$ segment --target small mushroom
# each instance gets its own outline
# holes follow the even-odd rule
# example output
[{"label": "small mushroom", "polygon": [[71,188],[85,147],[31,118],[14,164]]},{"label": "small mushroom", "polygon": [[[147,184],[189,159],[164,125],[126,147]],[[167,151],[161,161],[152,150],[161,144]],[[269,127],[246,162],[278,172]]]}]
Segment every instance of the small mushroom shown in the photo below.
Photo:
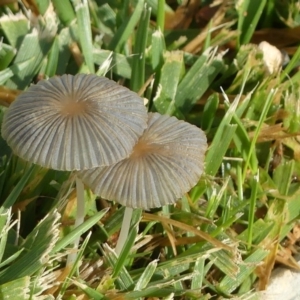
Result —
[{"label": "small mushroom", "polygon": [[[74,76],[70,75],[64,75],[39,82],[20,95],[10,106],[5,114],[2,126],[2,135],[15,154],[26,160],[44,167],[60,170],[81,170],[113,164],[128,156],[136,142],[147,126],[147,112],[142,100],[138,95],[106,78],[93,75],[78,74]],[[75,226],[81,225],[84,218],[84,188],[82,182],[76,178],[77,196],[77,213]],[[77,258],[73,255],[68,257],[68,263],[72,263]],[[74,242],[75,248],[78,248],[79,238]]]},{"label": "small mushroom", "polygon": [[115,250],[118,255],[120,254],[126,241],[130,227],[130,221],[134,208],[148,209],[174,203],[193,187],[199,180],[204,168],[204,156],[207,146],[206,136],[202,130],[188,123],[166,115],[161,115],[158,113],[149,113],[148,123],[148,127],[140,138],[129,157],[111,166],[97,168],[78,172],[78,176],[97,194],[104,198],[111,200],[115,200],[126,207],[120,234]]},{"label": "small mushroom", "polygon": [[83,170],[115,163],[128,156],[140,136],[146,127],[147,113],[142,100],[138,95],[106,78],[93,75],[78,74],[74,76],[70,75],[65,75],[41,81],[37,84],[32,86],[12,103],[5,114],[2,129],[2,135],[15,154],[28,161],[50,168],[58,170]]},{"label": "small mushroom", "polygon": [[129,157],[111,166],[97,168],[78,172],[78,176],[97,194],[106,199],[114,200],[127,207],[147,209],[173,203],[180,198],[194,186],[199,180],[204,168],[204,156],[207,146],[206,137],[202,130],[197,127],[178,119],[157,113],[149,113],[148,127],[134,147],[132,152]]}]

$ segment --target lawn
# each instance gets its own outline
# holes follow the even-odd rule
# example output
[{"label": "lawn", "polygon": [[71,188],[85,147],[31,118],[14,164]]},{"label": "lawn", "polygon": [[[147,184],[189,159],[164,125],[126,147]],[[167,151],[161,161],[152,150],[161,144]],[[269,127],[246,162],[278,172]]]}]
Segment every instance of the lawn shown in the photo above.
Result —
[{"label": "lawn", "polygon": [[[77,172],[45,168],[21,158],[7,144],[2,130],[0,145],[0,299],[26,300],[31,299],[200,299],[260,299],[260,292],[267,287],[272,270],[279,265],[300,269],[294,257],[299,251],[300,185],[300,70],[300,6],[298,1],[258,0],[227,1],[185,0],[73,0],[30,0],[26,1],[4,0],[0,4],[0,126],[13,101],[31,86],[55,76],[83,74],[104,76],[131,90],[142,98],[146,111],[163,115],[169,120],[171,116],[202,129],[206,136],[208,145],[204,161],[199,161],[204,172],[196,184],[177,201],[161,207],[128,209],[113,199],[97,196],[86,183],[81,196],[75,186],[79,185]],[[125,213],[131,220],[129,231],[120,233]],[[171,174],[160,179],[168,187],[176,188],[174,181],[169,184]],[[149,184],[144,190],[151,194],[156,187]],[[121,236],[122,250],[114,251]],[[77,209],[80,199],[84,199],[84,208]],[[177,146],[186,146],[188,139]],[[160,195],[161,203],[167,201]]]}]

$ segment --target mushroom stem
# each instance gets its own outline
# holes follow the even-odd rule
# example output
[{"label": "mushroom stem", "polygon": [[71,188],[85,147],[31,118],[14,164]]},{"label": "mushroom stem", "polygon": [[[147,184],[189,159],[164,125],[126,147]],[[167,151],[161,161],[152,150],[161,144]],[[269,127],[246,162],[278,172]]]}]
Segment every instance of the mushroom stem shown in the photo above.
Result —
[{"label": "mushroom stem", "polygon": [[[75,223],[74,227],[76,228],[84,222],[85,210],[84,188],[83,181],[76,176],[76,182],[77,202],[77,206]],[[77,257],[77,252],[80,239],[80,236],[74,240],[73,247],[73,252],[68,255],[67,261],[67,265],[69,265],[74,263]]]},{"label": "mushroom stem", "polygon": [[77,199],[77,211],[76,213],[75,228],[84,222],[85,211],[85,207],[84,190],[84,186],[82,180],[77,177],[76,176],[76,181]]},{"label": "mushroom stem", "polygon": [[115,250],[116,254],[119,255],[120,255],[121,252],[126,241],[127,240],[130,227],[133,210],[131,207],[127,207],[126,206],[121,228],[121,229]]}]

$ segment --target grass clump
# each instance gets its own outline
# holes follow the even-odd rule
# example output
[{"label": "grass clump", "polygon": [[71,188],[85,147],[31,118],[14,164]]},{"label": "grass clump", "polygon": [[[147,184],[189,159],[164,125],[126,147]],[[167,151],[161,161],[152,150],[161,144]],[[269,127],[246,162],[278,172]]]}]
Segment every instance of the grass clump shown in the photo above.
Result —
[{"label": "grass clump", "polygon": [[[125,208],[114,202],[99,198],[86,187],[84,195],[86,206],[84,223],[74,229],[76,209],[75,175],[68,172],[50,170],[29,164],[16,156],[0,137],[0,293],[3,299],[135,299],[154,297],[161,299],[223,299],[236,296],[240,299],[259,299],[259,291],[265,289],[274,266],[278,263],[299,269],[293,255],[298,253],[297,238],[300,210],[300,155],[298,139],[299,127],[299,51],[297,34],[299,19],[294,1],[289,1],[283,10],[279,1],[260,1],[255,5],[245,0],[235,4],[229,1],[103,1],[64,1],[38,1],[33,2],[9,3],[0,7],[0,27],[2,39],[0,46],[0,125],[7,108],[21,92],[41,79],[57,75],[82,73],[104,75],[140,94],[145,100],[148,111],[175,116],[203,128],[210,144],[206,154],[204,175],[195,187],[174,205],[148,211],[134,210],[129,235],[119,256],[114,251]],[[79,254],[73,266],[66,266],[66,257],[72,250],[72,243],[81,236]],[[273,58],[258,44],[265,40],[282,51],[282,55]]]}]

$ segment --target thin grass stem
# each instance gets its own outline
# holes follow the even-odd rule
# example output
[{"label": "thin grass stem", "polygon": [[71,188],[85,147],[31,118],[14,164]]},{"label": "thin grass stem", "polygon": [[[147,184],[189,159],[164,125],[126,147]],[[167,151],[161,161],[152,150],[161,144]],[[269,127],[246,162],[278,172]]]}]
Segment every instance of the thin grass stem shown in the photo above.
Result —
[{"label": "thin grass stem", "polygon": [[165,0],[161,0],[158,2],[158,6],[157,21],[157,29],[160,29],[161,32],[164,32],[165,16]]},{"label": "thin grass stem", "polygon": [[248,232],[247,245],[247,249],[250,251],[252,247],[253,235],[253,231],[255,216],[255,212],[257,195],[259,180],[259,169],[257,173],[254,177],[253,183],[250,200],[249,214],[248,223]]}]

